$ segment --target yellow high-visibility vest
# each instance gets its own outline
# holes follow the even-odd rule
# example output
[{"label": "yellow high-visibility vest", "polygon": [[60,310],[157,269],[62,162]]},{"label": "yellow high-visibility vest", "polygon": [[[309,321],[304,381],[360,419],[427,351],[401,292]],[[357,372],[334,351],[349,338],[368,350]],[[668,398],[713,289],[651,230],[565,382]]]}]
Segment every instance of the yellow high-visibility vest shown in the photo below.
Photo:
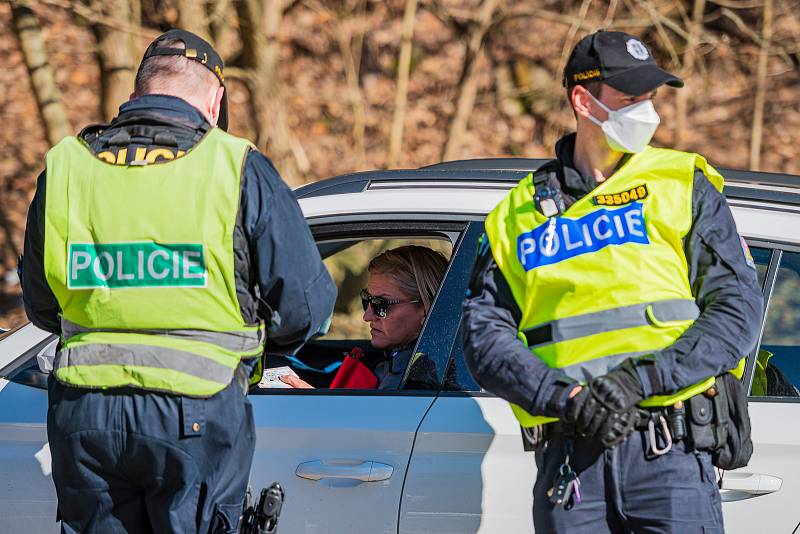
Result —
[{"label": "yellow high-visibility vest", "polygon": [[[631,156],[613,175],[556,217],[546,217],[535,208],[533,173],[525,177],[486,218],[486,231],[496,263],[506,279],[522,315],[518,331],[534,356],[583,383],[607,372],[628,359],[651,355],[673,343],[700,315],[690,288],[688,268],[682,241],[691,228],[694,173],[698,167],[721,192],[724,178],[698,154],[648,147],[642,152]],[[714,376],[670,395],[653,397],[644,401],[641,406],[665,406],[692,396],[714,384]],[[511,405],[522,426],[535,426],[555,419],[530,414],[518,406]]]}]

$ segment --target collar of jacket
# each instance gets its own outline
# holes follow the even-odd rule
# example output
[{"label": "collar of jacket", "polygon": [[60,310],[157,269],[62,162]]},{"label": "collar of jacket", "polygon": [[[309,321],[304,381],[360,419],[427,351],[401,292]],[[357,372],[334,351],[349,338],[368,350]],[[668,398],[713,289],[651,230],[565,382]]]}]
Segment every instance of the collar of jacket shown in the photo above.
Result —
[{"label": "collar of jacket", "polygon": [[211,126],[199,110],[181,98],[169,95],[150,94],[135,98],[124,103],[120,106],[118,116],[112,120],[110,127],[133,118],[142,118],[171,125],[180,125],[195,130],[208,130]]},{"label": "collar of jacket", "polygon": [[[556,157],[558,164],[558,178],[567,193],[573,196],[577,199],[581,198],[589,193],[599,185],[595,180],[593,176],[588,176],[581,173],[576,167],[573,160],[576,136],[576,133],[570,133],[558,140],[555,147]],[[630,154],[624,154],[616,168],[618,169],[630,158]]]}]

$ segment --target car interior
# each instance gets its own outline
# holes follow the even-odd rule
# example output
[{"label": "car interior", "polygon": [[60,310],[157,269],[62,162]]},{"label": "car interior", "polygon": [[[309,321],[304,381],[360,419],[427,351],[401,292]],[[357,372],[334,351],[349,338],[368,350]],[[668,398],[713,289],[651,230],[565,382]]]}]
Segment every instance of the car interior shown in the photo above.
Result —
[{"label": "car interior", "polygon": [[[346,355],[358,346],[364,353],[363,363],[372,371],[377,363],[386,358],[382,350],[376,350],[371,346],[369,324],[362,319],[364,313],[359,293],[367,284],[368,266],[371,259],[386,250],[407,245],[425,246],[440,252],[449,260],[452,253],[452,244],[445,235],[404,237],[392,236],[372,236],[324,241],[317,244],[325,264],[336,284],[338,293],[330,326],[327,332],[312,339],[304,345],[296,355],[269,353],[265,355],[265,370],[289,367],[302,379],[317,389],[325,389],[329,387]],[[268,393],[265,388],[251,387],[251,393]]]}]

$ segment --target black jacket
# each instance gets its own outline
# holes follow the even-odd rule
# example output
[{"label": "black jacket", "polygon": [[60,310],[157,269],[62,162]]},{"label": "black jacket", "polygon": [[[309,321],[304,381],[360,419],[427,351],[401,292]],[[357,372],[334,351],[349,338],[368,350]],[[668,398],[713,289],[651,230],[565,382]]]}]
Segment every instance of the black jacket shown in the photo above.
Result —
[{"label": "black jacket", "polygon": [[[246,157],[242,181],[242,192],[234,235],[235,272],[237,296],[244,320],[250,323],[261,317],[268,325],[268,351],[293,352],[322,328],[327,318],[331,315],[336,294],[336,288],[322,262],[314,241],[293,193],[281,178],[269,159],[256,150],[251,150]],[[121,105],[119,115],[110,124],[88,127],[80,134],[96,154],[108,153],[129,163],[140,155],[162,147],[173,153],[190,150],[211,127],[199,110],[179,98],[161,95],[146,95]],[[28,317],[39,328],[58,334],[60,330],[58,303],[45,278],[43,265],[46,169],[38,178],[36,192],[28,213],[21,277],[24,304]]]},{"label": "black jacket", "polygon": [[[700,317],[674,344],[658,352],[656,356],[636,368],[643,383],[646,396],[672,392],[732,368],[754,347],[759,332],[762,309],[762,294],[757,281],[755,266],[748,260],[725,197],[717,191],[702,172],[695,172],[693,195],[693,224],[684,242],[692,292],[701,311]],[[560,415],[574,380],[533,356],[517,337],[517,328],[521,315],[507,282],[495,263],[490,247],[483,247],[479,252],[464,309],[464,353],[467,365],[478,383],[485,389],[522,407],[531,414]],[[561,139],[556,146],[557,159],[553,163],[557,172],[557,181],[567,206],[590,192],[597,184],[592,177],[582,175],[572,162],[575,136],[571,134]]]}]

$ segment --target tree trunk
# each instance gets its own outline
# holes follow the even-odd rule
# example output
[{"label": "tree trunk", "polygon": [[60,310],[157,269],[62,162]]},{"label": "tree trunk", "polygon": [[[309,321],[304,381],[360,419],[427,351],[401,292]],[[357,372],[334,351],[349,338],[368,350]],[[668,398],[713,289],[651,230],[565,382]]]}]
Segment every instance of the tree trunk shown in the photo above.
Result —
[{"label": "tree trunk", "polygon": [[50,144],[54,145],[62,138],[71,134],[72,129],[67,116],[60,91],[56,83],[52,69],[49,63],[47,50],[38,19],[27,0],[11,0],[12,16],[14,26],[29,74],[38,107]]},{"label": "tree trunk", "polygon": [[243,44],[242,57],[249,72],[247,79],[257,130],[257,143],[260,148],[269,152],[286,182],[293,186],[303,184],[303,174],[309,171],[310,165],[302,145],[293,135],[290,129],[280,81],[278,76],[279,48],[278,33],[283,16],[283,0],[266,0],[263,4],[258,0],[243,0],[236,3],[240,24]]},{"label": "tree trunk", "polygon": [[177,4],[179,15],[179,26],[184,29],[194,33],[211,43],[211,39],[209,31],[208,17],[205,8],[206,4],[205,0],[201,1],[195,0],[177,0]]},{"label": "tree trunk", "polygon": [[490,26],[498,1],[494,0],[483,0],[478,11],[477,26],[472,28],[465,52],[465,56],[457,92],[456,107],[448,128],[448,137],[442,152],[442,161],[453,159],[458,156],[463,136],[466,131],[469,118],[473,108],[478,86],[477,68],[484,56],[483,49],[484,38]]},{"label": "tree trunk", "polygon": [[751,135],[750,158],[750,170],[760,170],[765,100],[766,93],[768,61],[772,38],[773,10],[773,0],[764,0],[763,12],[762,43],[758,59],[756,92],[754,104],[754,111]]},{"label": "tree trunk", "polygon": [[398,63],[397,82],[395,97],[395,106],[390,134],[389,150],[387,156],[387,167],[392,168],[396,167],[400,158],[407,103],[407,97],[413,46],[413,40],[414,26],[418,0],[406,0],[402,31],[402,40]]},{"label": "tree trunk", "polygon": [[[132,33],[119,31],[101,23],[95,22],[92,27],[98,43],[98,50],[102,84],[101,104],[103,117],[108,120],[117,115],[118,107],[129,99],[129,95],[133,92],[136,67],[133,50],[134,42]],[[132,12],[129,0],[104,0],[101,5],[103,15],[124,27],[132,25]]]},{"label": "tree trunk", "polygon": [[231,17],[229,12],[232,7],[232,0],[213,0],[212,7],[210,10],[209,23],[211,33],[215,48],[226,63],[231,59],[236,50],[236,36],[231,24]]},{"label": "tree trunk", "polygon": [[696,50],[703,27],[703,17],[705,5],[705,0],[695,0],[693,9],[692,18],[689,29],[689,36],[683,58],[682,76],[688,86],[677,92],[676,101],[676,122],[674,142],[674,149],[684,150],[686,144],[685,137],[687,122],[688,106],[691,90],[692,81],[690,79],[695,69]]},{"label": "tree trunk", "polygon": [[[367,111],[360,85],[360,78],[359,74],[364,34],[363,29],[353,32],[348,29],[342,20],[337,20],[336,39],[342,55],[348,92],[348,97],[353,113],[353,137],[355,152],[356,170],[366,170],[366,159],[365,136]],[[359,12],[363,10],[364,4],[360,3]]]}]

